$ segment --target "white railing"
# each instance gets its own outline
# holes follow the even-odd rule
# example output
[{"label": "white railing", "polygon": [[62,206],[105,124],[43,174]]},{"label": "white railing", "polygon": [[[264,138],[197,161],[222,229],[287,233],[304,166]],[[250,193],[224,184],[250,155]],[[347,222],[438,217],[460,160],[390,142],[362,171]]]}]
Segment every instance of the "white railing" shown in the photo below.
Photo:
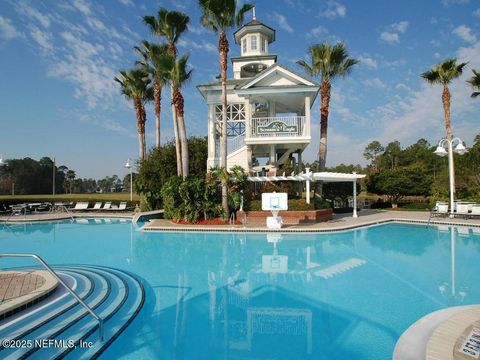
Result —
[{"label": "white railing", "polygon": [[235,151],[239,149],[245,145],[245,134],[243,134],[232,138],[228,138],[227,141],[227,154],[230,154]]},{"label": "white railing", "polygon": [[287,137],[306,136],[305,131],[305,116],[285,116],[281,117],[272,117],[252,118],[251,137]]}]

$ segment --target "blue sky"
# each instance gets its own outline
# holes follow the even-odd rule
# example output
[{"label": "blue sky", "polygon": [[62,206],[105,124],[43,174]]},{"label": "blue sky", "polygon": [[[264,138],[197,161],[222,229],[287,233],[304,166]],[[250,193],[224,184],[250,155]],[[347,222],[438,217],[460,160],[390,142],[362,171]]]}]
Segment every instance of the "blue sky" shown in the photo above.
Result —
[{"label": "blue sky", "polygon": [[[140,20],[142,16],[155,14],[159,6],[187,12],[191,19],[189,30],[178,44],[180,53],[191,53],[190,63],[194,71],[193,78],[184,90],[188,134],[205,136],[207,125],[207,108],[195,85],[212,81],[219,72],[216,37],[199,25],[200,12],[196,1],[108,0],[101,1],[85,0],[1,0],[0,5],[0,124],[0,153],[5,158],[14,158],[50,156],[77,172],[77,176],[101,178],[107,175],[124,175],[126,158],[138,156],[135,116],[130,104],[122,97],[113,79],[121,68],[130,68],[136,59],[132,47],[142,39],[154,40]],[[464,74],[452,84],[452,122],[454,133],[471,145],[474,136],[480,132],[480,100],[469,99],[471,89],[464,81],[471,76],[471,68],[480,69],[480,2],[476,0],[380,0],[274,1],[261,0],[256,2],[257,19],[276,29],[276,41],[269,48],[283,65],[299,71],[294,61],[305,57],[308,46],[313,43],[344,41],[350,54],[361,61],[347,78],[335,80],[330,108],[327,166],[343,163],[365,163],[362,149],[375,138],[384,144],[398,139],[405,147],[423,136],[433,144],[444,135],[444,128],[440,86],[428,86],[418,75],[443,59],[453,57],[470,62]],[[319,109],[318,98],[312,113],[313,142],[306,151],[306,160],[313,160],[318,150]],[[162,142],[172,138],[172,122],[169,110],[169,95],[166,91],[163,97]],[[147,146],[154,145],[154,114],[150,105],[147,122]],[[230,33],[231,56],[238,56],[240,49],[234,44]]]}]

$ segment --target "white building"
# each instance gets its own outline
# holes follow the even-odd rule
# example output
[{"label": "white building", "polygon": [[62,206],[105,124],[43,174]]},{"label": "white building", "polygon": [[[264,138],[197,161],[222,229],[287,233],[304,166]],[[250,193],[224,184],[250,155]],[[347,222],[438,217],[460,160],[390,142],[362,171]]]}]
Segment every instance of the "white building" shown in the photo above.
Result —
[{"label": "white building", "polygon": [[[227,168],[238,164],[251,173],[267,169],[272,176],[289,159],[301,164],[302,153],[311,141],[311,109],[319,90],[319,85],[303,75],[291,70],[277,62],[277,56],[269,53],[269,46],[275,39],[275,30],[256,20],[254,15],[253,20],[244,25],[234,33],[235,43],[239,45],[241,56],[231,58],[233,70],[233,79],[227,79],[228,123],[227,127],[228,139],[228,147]],[[199,90],[205,99],[208,106],[208,153],[207,168],[220,164],[220,140],[222,113],[221,82],[219,80],[213,83],[198,85]]]}]

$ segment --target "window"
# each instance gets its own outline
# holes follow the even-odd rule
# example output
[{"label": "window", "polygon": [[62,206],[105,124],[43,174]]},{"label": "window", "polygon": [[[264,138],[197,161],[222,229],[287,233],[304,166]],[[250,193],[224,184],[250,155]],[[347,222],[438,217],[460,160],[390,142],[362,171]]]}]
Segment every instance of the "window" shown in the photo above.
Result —
[{"label": "window", "polygon": [[266,46],[266,41],[262,41],[262,37],[260,41],[261,43],[261,51],[264,52],[265,52]]},{"label": "window", "polygon": [[251,36],[251,50],[257,50],[257,37],[255,36]]},{"label": "window", "polygon": [[247,52],[247,40],[245,37],[242,41],[242,51],[243,53]]}]

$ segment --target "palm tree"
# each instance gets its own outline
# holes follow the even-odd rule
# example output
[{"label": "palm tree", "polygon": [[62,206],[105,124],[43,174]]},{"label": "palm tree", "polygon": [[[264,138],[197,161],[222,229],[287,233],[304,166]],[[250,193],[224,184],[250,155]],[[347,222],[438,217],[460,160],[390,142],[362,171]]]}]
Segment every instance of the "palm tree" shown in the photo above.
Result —
[{"label": "palm tree", "polygon": [[[144,16],[143,21],[149,28],[154,35],[165,38],[170,55],[176,58],[177,52],[176,45],[182,33],[186,32],[189,19],[189,17],[184,13],[176,11],[169,11],[161,6],[157,13],[157,17],[151,16]],[[173,86],[171,83],[172,105],[172,114],[176,148],[177,166],[177,175],[182,176],[182,158],[179,131],[177,124],[176,112],[173,102]]]},{"label": "palm tree", "polygon": [[320,97],[321,95],[320,108],[320,130],[319,153],[319,161],[317,170],[321,172],[325,170],[327,151],[327,131],[328,125],[329,107],[331,95],[331,80],[337,77],[343,77],[350,73],[353,66],[359,63],[357,59],[350,58],[344,44],[339,42],[333,46],[326,42],[310,46],[309,51],[311,65],[302,60],[297,61],[297,64],[301,66],[312,78],[320,75],[321,82]]},{"label": "palm tree", "polygon": [[474,74],[467,82],[469,83],[475,88],[479,91],[474,91],[471,95],[472,98],[475,98],[480,95],[480,76],[480,72],[474,69],[472,69],[472,71]]},{"label": "palm tree", "polygon": [[448,85],[452,80],[460,76],[467,63],[463,63],[457,64],[457,59],[454,58],[448,59],[438,64],[430,70],[423,73],[421,75],[429,84],[442,84],[443,86],[442,101],[444,110],[445,124],[447,135],[447,140],[452,141],[452,135],[450,113],[450,104],[451,96]]},{"label": "palm tree", "polygon": [[167,77],[173,87],[172,98],[172,102],[175,108],[179,130],[182,159],[182,170],[183,178],[187,177],[189,168],[188,157],[188,147],[184,117],[184,99],[180,89],[190,78],[193,70],[187,70],[187,63],[190,55],[185,55],[176,60],[172,56],[164,57],[161,65],[166,71]]},{"label": "palm tree", "polygon": [[142,58],[142,60],[135,62],[139,65],[144,66],[146,70],[150,73],[153,79],[153,97],[154,101],[155,123],[156,130],[155,132],[156,138],[155,147],[160,147],[161,128],[160,127],[161,99],[162,87],[168,82],[165,69],[161,67],[162,58],[167,56],[167,45],[161,45],[153,44],[143,39],[140,46],[135,46],[134,49]]},{"label": "palm tree", "polygon": [[[218,48],[221,71],[222,99],[222,116],[220,156],[220,166],[227,172],[227,95],[226,91],[227,69],[227,60],[229,48],[229,43],[226,35],[226,31],[234,26],[238,26],[242,24],[246,12],[253,8],[253,4],[244,4],[237,12],[237,0],[199,0],[199,4],[203,12],[201,19],[202,25],[216,33],[219,33]],[[227,184],[224,180],[222,183],[222,206],[225,216],[228,217],[228,189]]]},{"label": "palm tree", "polygon": [[137,123],[137,131],[139,139],[139,156],[141,160],[145,160],[146,156],[145,128],[146,118],[145,103],[153,98],[151,85],[150,87],[149,85],[151,81],[148,72],[143,68],[135,68],[129,71],[120,70],[120,78],[115,77],[114,80],[120,84],[122,93],[125,97],[133,102],[133,106],[135,110]]}]

